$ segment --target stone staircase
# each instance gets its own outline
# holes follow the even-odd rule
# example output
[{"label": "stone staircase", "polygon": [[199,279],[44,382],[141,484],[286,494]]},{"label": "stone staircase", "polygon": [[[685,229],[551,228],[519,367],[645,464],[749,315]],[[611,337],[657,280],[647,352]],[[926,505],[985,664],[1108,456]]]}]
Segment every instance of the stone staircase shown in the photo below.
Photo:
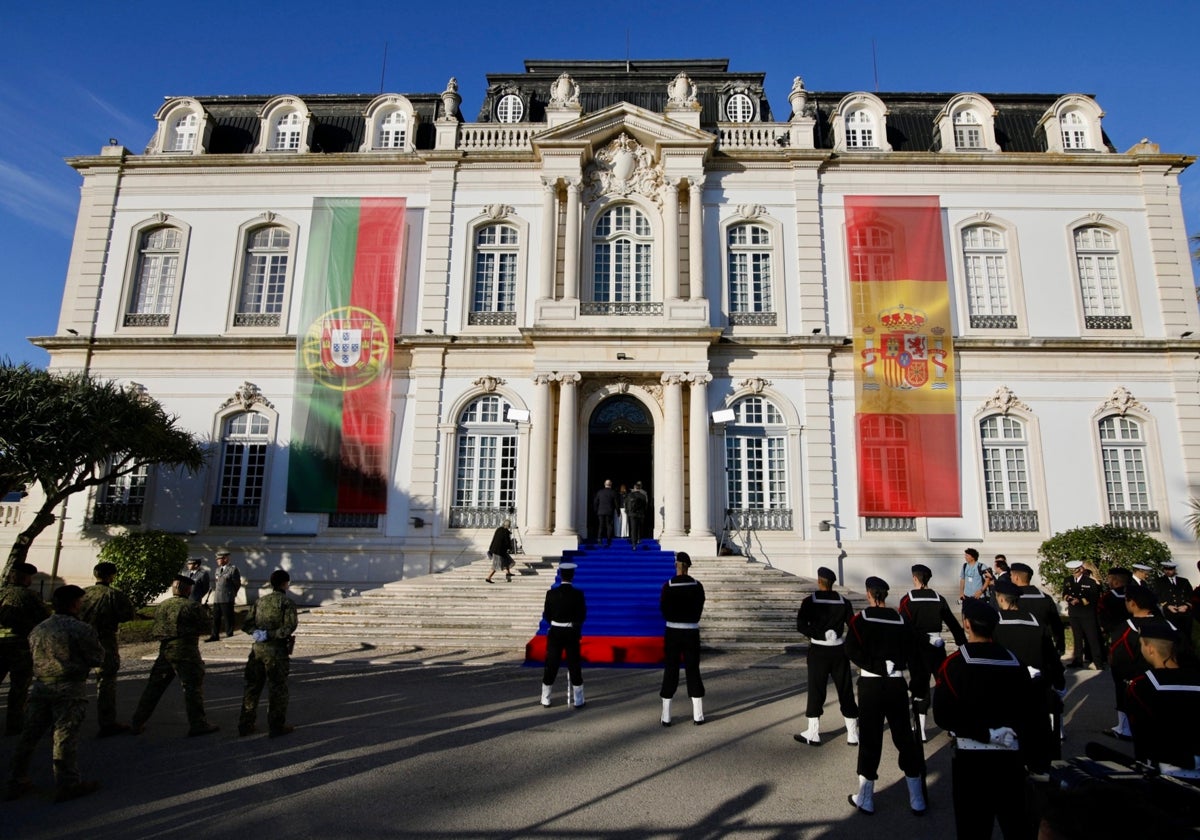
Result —
[{"label": "stone staircase", "polygon": [[[554,580],[557,558],[519,558],[511,584],[498,572],[492,584],[484,582],[491,564],[482,560],[441,573],[396,582],[329,605],[312,608],[301,616],[297,642],[307,651],[362,648],[393,649],[409,648],[485,650],[512,649],[514,655],[523,655],[525,645],[537,631],[545,594]],[[794,628],[799,601],[815,589],[815,582],[736,556],[694,558],[693,575],[704,584],[707,598],[701,634],[706,649],[780,654],[803,647],[804,639]],[[861,595],[846,592],[858,609],[866,605]]]}]

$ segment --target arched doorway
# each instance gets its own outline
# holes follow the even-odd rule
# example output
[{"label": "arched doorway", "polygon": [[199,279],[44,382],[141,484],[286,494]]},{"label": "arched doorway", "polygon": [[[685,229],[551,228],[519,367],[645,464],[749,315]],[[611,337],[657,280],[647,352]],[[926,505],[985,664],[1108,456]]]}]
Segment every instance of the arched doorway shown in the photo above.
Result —
[{"label": "arched doorway", "polygon": [[[626,395],[618,395],[605,400],[593,411],[589,423],[588,469],[587,474],[587,509],[588,535],[593,538],[597,532],[597,524],[591,501],[606,480],[611,480],[615,490],[624,484],[629,490],[640,480],[650,499],[654,499],[653,488],[653,421],[649,412],[636,398]],[[653,534],[653,509],[647,512],[645,527],[647,535]]]}]

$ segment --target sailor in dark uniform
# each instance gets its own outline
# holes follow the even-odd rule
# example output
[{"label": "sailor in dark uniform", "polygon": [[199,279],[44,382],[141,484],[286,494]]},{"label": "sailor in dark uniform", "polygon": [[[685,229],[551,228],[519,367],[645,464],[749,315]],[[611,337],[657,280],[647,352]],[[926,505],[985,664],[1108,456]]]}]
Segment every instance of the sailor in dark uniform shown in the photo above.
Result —
[{"label": "sailor in dark uniform", "polygon": [[797,630],[809,638],[807,658],[808,684],[806,716],[807,730],[794,736],[795,740],[812,745],[820,744],[820,719],[825,703],[828,681],[832,677],[846,726],[848,744],[855,745],[859,743],[858,708],[854,696],[853,681],[844,643],[845,628],[854,613],[851,603],[842,594],[832,591],[837,574],[826,566],[817,570],[818,590],[802,600],[797,615]]},{"label": "sailor in dark uniform", "polygon": [[922,742],[927,741],[925,730],[930,694],[930,682],[946,656],[944,639],[941,634],[943,625],[951,634],[957,646],[965,643],[966,639],[960,624],[951,611],[944,597],[927,586],[932,572],[925,564],[914,564],[911,569],[914,588],[900,598],[899,611],[916,634],[916,654],[910,666],[910,688],[916,725],[916,733]]},{"label": "sailor in dark uniform", "polygon": [[1165,618],[1177,626],[1181,635],[1185,638],[1190,637],[1192,621],[1190,602],[1192,591],[1191,582],[1177,574],[1177,563],[1169,560],[1162,563],[1163,574],[1152,581],[1151,586],[1159,600],[1159,604]]},{"label": "sailor in dark uniform", "polygon": [[1142,656],[1149,668],[1129,682],[1126,703],[1134,740],[1135,759],[1154,764],[1163,774],[1194,780],[1200,779],[1200,727],[1195,724],[1200,718],[1200,671],[1180,665],[1176,655],[1179,636],[1168,623],[1156,621],[1142,625],[1139,641]]},{"label": "sailor in dark uniform", "polygon": [[924,760],[912,730],[904,672],[914,656],[914,637],[911,629],[897,611],[885,605],[889,587],[881,578],[871,576],[865,582],[868,607],[852,617],[846,636],[846,653],[852,663],[859,667],[858,694],[860,738],[857,761],[858,791],[847,798],[861,813],[874,814],[873,793],[882,752],[883,730],[886,721],[899,754],[899,765],[906,778],[911,810],[919,816],[926,811],[924,792]]},{"label": "sailor in dark uniform", "polygon": [[1056,652],[1049,628],[1041,626],[1032,614],[1020,608],[1020,589],[1010,581],[998,581],[995,588],[997,600],[1000,606],[998,623],[993,636],[994,641],[1011,651],[1029,671],[1037,691],[1038,700],[1042,703],[1037,720],[1041,723],[1031,733],[1027,753],[1032,768],[1039,772],[1048,770],[1050,761],[1061,758],[1061,736],[1062,700],[1065,695],[1065,673],[1061,660]]},{"label": "sailor in dark uniform", "polygon": [[662,705],[661,721],[664,726],[671,726],[671,701],[679,684],[679,665],[682,657],[685,671],[687,691],[692,703],[694,725],[704,724],[703,700],[705,690],[700,671],[700,645],[699,624],[705,601],[704,587],[688,574],[691,564],[690,556],[685,552],[677,552],[675,556],[675,575],[663,585],[660,595],[660,610],[666,624],[664,635],[664,671],[660,694]]},{"label": "sailor in dark uniform", "polygon": [[559,669],[562,656],[565,651],[568,670],[568,705],[579,708],[585,705],[580,650],[581,629],[586,617],[586,606],[583,592],[575,588],[572,583],[577,564],[568,562],[559,564],[560,583],[547,592],[544,604],[543,617],[550,625],[547,633],[546,654],[542,681],[541,706],[550,706],[552,689]]},{"label": "sailor in dark uniform", "polygon": [[1025,808],[1025,764],[1022,753],[1027,743],[1038,705],[1030,674],[1013,653],[991,639],[1000,617],[990,605],[978,600],[964,603],[964,622],[968,643],[947,658],[940,669],[933,695],[933,711],[937,724],[953,734],[952,781],[956,829],[959,840],[991,838],[994,822],[998,821],[1004,838],[1033,837],[1034,830]]},{"label": "sailor in dark uniform", "polygon": [[1025,563],[1015,562],[1010,565],[1011,580],[1020,587],[1020,608],[1028,611],[1037,619],[1040,625],[1049,628],[1057,654],[1061,657],[1065,652],[1065,629],[1056,600],[1031,584],[1033,569]]},{"label": "sailor in dark uniform", "polygon": [[1114,640],[1109,652],[1110,670],[1114,685],[1117,724],[1109,729],[1102,730],[1103,734],[1127,741],[1132,739],[1126,708],[1127,683],[1149,667],[1142,657],[1139,640],[1142,627],[1152,622],[1163,621],[1157,607],[1157,600],[1151,589],[1144,585],[1131,585],[1127,588],[1125,602],[1129,615],[1121,632]]},{"label": "sailor in dark uniform", "polygon": [[1108,570],[1106,581],[1107,589],[1101,597],[1098,607],[1098,618],[1105,641],[1109,647],[1122,633],[1129,615],[1125,604],[1126,590],[1130,583],[1132,575],[1128,569],[1113,567]]},{"label": "sailor in dark uniform", "polygon": [[1097,609],[1102,590],[1100,583],[1092,577],[1090,570],[1084,567],[1083,561],[1075,560],[1065,564],[1073,576],[1064,584],[1063,594],[1068,606],[1068,616],[1073,635],[1073,655],[1068,667],[1084,667],[1085,653],[1091,659],[1091,668],[1100,669],[1104,662],[1104,653],[1101,645]]}]

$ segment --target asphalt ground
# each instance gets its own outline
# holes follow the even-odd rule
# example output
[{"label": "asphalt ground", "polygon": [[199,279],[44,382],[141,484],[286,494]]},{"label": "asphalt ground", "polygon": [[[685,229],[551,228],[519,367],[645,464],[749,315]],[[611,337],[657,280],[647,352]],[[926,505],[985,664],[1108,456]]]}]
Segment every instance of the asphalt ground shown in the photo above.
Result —
[{"label": "asphalt ground", "polygon": [[[209,663],[204,687],[209,720],[222,726],[217,734],[189,739],[180,688],[173,682],[142,735],[97,739],[93,706],[79,748],[83,776],[101,782],[101,791],[85,798],[53,805],[49,735],[41,741],[31,774],[38,790],[15,802],[0,803],[0,837],[9,838],[307,838],[394,837],[448,840],[467,838],[773,838],[942,838],[954,836],[948,738],[929,722],[928,764],[929,811],[913,817],[894,748],[886,735],[873,816],[860,815],[845,800],[856,788],[855,749],[847,745],[832,689],[823,719],[826,742],[815,748],[794,742],[792,735],[803,730],[807,670],[802,653],[773,656],[710,652],[704,658],[706,726],[693,726],[684,686],[675,699],[673,727],[659,725],[658,669],[585,668],[586,706],[575,711],[565,705],[565,668],[560,672],[550,709],[539,706],[540,669],[521,666],[520,651],[326,651],[292,658],[290,720],[298,729],[284,738],[236,737],[247,637],[200,647]],[[1097,734],[1112,723],[1112,683],[1107,673],[1072,671],[1068,678],[1066,755],[1080,754],[1089,739],[1128,749]],[[153,647],[125,650],[118,709],[126,719],[136,703],[153,657]],[[0,762],[7,768],[16,738],[0,740]],[[258,726],[265,732],[265,691]]]}]

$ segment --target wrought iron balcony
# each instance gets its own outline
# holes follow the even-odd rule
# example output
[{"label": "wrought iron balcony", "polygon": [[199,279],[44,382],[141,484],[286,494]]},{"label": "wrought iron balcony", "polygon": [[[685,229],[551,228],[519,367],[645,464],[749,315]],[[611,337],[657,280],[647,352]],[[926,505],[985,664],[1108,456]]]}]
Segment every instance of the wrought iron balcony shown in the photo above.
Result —
[{"label": "wrought iron balcony", "polygon": [[249,527],[256,527],[258,522],[260,506],[256,504],[243,505],[229,504],[217,504],[212,506],[210,524],[214,526]]},{"label": "wrought iron balcony", "polygon": [[1109,515],[1111,524],[1143,532],[1160,532],[1159,512],[1152,510],[1126,511],[1122,510],[1110,510]]},{"label": "wrought iron balcony", "polygon": [[869,532],[916,532],[916,519],[912,517],[891,517],[869,516],[865,518],[865,530]]},{"label": "wrought iron balcony", "polygon": [[1035,532],[1039,530],[1037,510],[988,510],[989,530],[995,532]]},{"label": "wrought iron balcony", "polygon": [[663,302],[641,302],[625,301],[617,302],[595,301],[581,301],[580,306],[581,315],[630,316],[661,316],[663,312]]},{"label": "wrought iron balcony", "polygon": [[244,313],[239,312],[234,315],[233,327],[249,327],[266,328],[277,327],[280,325],[281,317],[280,313]]},{"label": "wrought iron balcony", "polygon": [[493,326],[510,326],[516,324],[516,311],[480,311],[468,313],[468,325]]},{"label": "wrought iron balcony", "polygon": [[970,327],[976,329],[1018,329],[1018,320],[1016,315],[998,315],[972,314],[970,317]]},{"label": "wrought iron balcony", "polygon": [[731,312],[729,315],[729,324],[732,326],[775,326],[777,322],[777,314],[774,312]]},{"label": "wrought iron balcony", "polygon": [[101,503],[97,502],[94,507],[92,515],[92,523],[98,525],[138,525],[142,524],[143,503]]},{"label": "wrought iron balcony", "polygon": [[1085,316],[1085,327],[1088,329],[1104,329],[1127,330],[1132,329],[1132,320],[1131,316],[1117,316],[1107,315],[1105,316],[1094,315],[1090,316]]},{"label": "wrought iron balcony", "polygon": [[470,507],[454,507],[450,509],[449,528],[495,528],[501,525],[505,519],[515,520],[516,508]]},{"label": "wrought iron balcony", "polygon": [[726,526],[732,530],[789,531],[793,530],[793,509],[752,509],[726,509]]},{"label": "wrought iron balcony", "polygon": [[328,528],[359,529],[378,529],[379,515],[375,513],[329,513],[328,518]]},{"label": "wrought iron balcony", "polygon": [[127,327],[167,327],[170,323],[170,315],[167,313],[126,313],[122,324]]}]

